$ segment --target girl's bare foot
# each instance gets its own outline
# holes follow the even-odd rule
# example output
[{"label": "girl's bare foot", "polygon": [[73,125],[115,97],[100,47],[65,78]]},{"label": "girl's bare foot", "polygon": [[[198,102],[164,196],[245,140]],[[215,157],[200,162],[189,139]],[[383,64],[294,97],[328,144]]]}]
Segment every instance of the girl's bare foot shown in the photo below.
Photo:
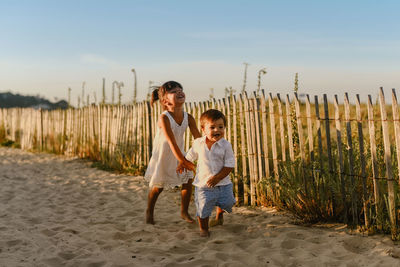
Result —
[{"label": "girl's bare foot", "polygon": [[152,214],[148,211],[146,211],[146,223],[149,224],[153,224],[153,225],[155,224],[153,214]]},{"label": "girl's bare foot", "polygon": [[203,237],[209,237],[210,235],[209,231],[207,230],[200,230],[200,236]]},{"label": "girl's bare foot", "polygon": [[193,223],[194,221],[188,213],[181,213],[181,218],[190,223]]}]

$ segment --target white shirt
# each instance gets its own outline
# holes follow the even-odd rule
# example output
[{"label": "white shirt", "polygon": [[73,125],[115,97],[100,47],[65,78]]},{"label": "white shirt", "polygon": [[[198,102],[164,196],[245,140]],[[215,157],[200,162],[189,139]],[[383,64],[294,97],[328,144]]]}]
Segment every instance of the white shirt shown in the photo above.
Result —
[{"label": "white shirt", "polygon": [[[196,175],[193,184],[198,187],[207,187],[206,182],[207,184],[208,179],[220,172],[223,167],[235,168],[235,160],[233,151],[231,145],[226,139],[222,138],[213,144],[210,150],[208,148],[206,142],[206,136],[202,137],[194,140],[191,148],[188,152],[185,157],[187,160],[192,161],[198,160],[197,165]],[[216,186],[226,185],[231,184],[230,176],[228,175],[221,180]]]}]

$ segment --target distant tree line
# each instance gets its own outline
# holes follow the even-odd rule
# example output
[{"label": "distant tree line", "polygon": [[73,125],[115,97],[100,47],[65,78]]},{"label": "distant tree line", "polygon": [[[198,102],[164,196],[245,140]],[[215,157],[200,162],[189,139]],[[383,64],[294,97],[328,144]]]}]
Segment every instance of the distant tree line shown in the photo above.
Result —
[{"label": "distant tree line", "polygon": [[65,100],[61,100],[57,102],[53,103],[46,99],[39,96],[26,96],[18,94],[15,94],[8,92],[4,93],[0,93],[0,108],[11,108],[18,107],[25,108],[27,107],[39,109],[39,108],[44,109],[52,110],[53,109],[64,109],[68,108],[68,104]]}]

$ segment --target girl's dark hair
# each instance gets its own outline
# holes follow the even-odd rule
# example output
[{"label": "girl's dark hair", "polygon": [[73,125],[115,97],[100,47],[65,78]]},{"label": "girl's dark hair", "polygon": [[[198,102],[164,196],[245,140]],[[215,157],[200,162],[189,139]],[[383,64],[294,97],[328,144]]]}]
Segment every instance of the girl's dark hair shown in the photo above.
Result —
[{"label": "girl's dark hair", "polygon": [[166,92],[170,91],[173,89],[178,87],[179,88],[183,89],[182,85],[179,83],[175,81],[169,81],[158,87],[154,87],[154,89],[151,96],[150,104],[153,105],[154,102],[158,100],[162,100]]}]

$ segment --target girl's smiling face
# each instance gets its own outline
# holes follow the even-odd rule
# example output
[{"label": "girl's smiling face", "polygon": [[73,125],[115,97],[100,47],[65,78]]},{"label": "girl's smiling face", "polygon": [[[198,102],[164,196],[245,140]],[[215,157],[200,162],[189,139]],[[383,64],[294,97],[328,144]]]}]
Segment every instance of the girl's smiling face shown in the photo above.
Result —
[{"label": "girl's smiling face", "polygon": [[166,93],[163,100],[167,106],[170,105],[172,106],[181,105],[185,103],[185,95],[182,88],[176,87],[175,88],[167,92]]}]

